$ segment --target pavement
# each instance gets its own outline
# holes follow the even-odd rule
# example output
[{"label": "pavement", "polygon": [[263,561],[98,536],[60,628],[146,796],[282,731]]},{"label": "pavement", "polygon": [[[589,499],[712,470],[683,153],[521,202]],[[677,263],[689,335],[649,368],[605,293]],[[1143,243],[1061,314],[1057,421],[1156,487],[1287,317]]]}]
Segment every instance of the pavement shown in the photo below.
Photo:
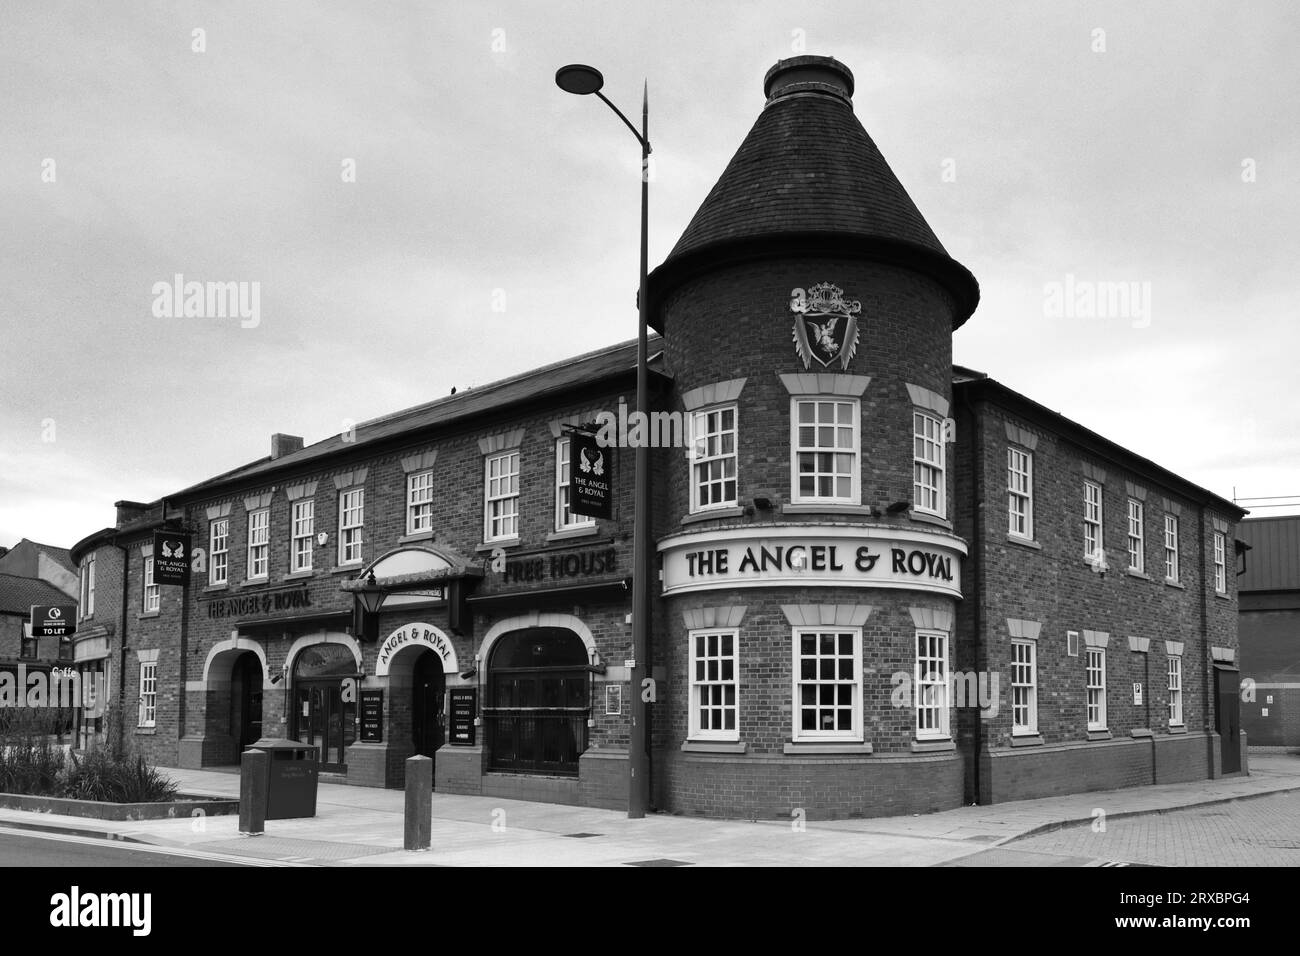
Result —
[{"label": "pavement", "polygon": [[[723,821],[655,813],[630,821],[625,812],[502,799],[434,793],[431,850],[415,852],[403,850],[404,792],[325,783],[319,785],[316,818],[268,821],[263,836],[240,835],[237,816],[212,816],[170,820],[114,822],[0,808],[0,829],[45,830],[68,839],[127,841],[165,853],[272,865],[389,866],[873,866],[978,865],[994,848],[1085,822],[1094,830],[1114,820],[1300,791],[1300,754],[1250,753],[1250,775],[966,807],[925,815],[832,821]],[[238,797],[239,777],[231,772],[159,768],[175,779],[185,794]],[[1082,857],[1079,865],[1103,862]]]}]

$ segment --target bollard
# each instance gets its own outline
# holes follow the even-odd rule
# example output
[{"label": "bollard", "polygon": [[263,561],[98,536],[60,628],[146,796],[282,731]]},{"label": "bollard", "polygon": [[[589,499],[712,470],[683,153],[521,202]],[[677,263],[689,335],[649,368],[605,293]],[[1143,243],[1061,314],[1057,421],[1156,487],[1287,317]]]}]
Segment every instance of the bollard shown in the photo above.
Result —
[{"label": "bollard", "polygon": [[241,759],[240,797],[239,806],[239,832],[248,835],[260,835],[264,832],[268,798],[269,772],[270,755],[263,750],[251,749],[244,752]]},{"label": "bollard", "polygon": [[407,851],[431,849],[431,834],[433,767],[433,759],[425,756],[415,756],[405,760],[405,791],[404,846]]}]

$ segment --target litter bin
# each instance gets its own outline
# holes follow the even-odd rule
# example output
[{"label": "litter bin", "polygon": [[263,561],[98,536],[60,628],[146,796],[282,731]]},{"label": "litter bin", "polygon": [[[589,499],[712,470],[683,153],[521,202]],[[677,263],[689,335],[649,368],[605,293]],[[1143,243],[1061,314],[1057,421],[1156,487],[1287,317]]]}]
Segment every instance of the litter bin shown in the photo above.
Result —
[{"label": "litter bin", "polygon": [[269,766],[266,820],[312,817],[316,816],[316,806],[319,768],[316,747],[287,739],[262,739],[249,746],[269,753]]}]

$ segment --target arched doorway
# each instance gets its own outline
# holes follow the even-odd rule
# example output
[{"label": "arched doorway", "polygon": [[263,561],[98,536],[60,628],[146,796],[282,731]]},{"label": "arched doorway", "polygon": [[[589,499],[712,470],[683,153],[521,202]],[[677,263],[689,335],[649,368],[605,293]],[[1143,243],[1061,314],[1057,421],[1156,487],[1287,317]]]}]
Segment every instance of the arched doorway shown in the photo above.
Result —
[{"label": "arched doorway", "polygon": [[360,679],[355,658],[350,648],[340,643],[323,643],[306,647],[295,659],[293,671],[293,739],[318,747],[321,770],[328,772],[346,772],[345,749],[355,741],[356,702],[343,699],[343,681],[347,678]]},{"label": "arched doorway", "polygon": [[262,737],[263,670],[261,660],[253,652],[245,652],[238,656],[232,666],[231,676],[230,723],[230,733],[235,742],[238,754]]},{"label": "arched doorway", "polygon": [[493,644],[488,671],[488,700],[484,709],[491,770],[520,773],[577,776],[579,755],[586,749],[587,719],[590,713],[589,669],[585,645],[575,632],[559,627],[532,627],[504,634]]},{"label": "arched doorway", "polygon": [[434,652],[424,651],[419,654],[413,669],[412,698],[412,738],[415,754],[432,757],[444,741],[443,720],[443,703],[445,691],[445,678],[442,659]]}]

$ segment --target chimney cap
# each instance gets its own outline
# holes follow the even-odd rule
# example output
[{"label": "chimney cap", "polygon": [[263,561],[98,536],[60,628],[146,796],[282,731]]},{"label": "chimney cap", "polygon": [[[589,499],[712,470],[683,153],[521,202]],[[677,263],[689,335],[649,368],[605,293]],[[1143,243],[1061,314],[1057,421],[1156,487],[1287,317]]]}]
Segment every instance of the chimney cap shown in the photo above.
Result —
[{"label": "chimney cap", "polygon": [[799,92],[813,92],[825,94],[850,102],[854,89],[854,80],[851,69],[831,56],[804,55],[778,61],[764,76],[764,93],[769,102],[782,96]]}]

